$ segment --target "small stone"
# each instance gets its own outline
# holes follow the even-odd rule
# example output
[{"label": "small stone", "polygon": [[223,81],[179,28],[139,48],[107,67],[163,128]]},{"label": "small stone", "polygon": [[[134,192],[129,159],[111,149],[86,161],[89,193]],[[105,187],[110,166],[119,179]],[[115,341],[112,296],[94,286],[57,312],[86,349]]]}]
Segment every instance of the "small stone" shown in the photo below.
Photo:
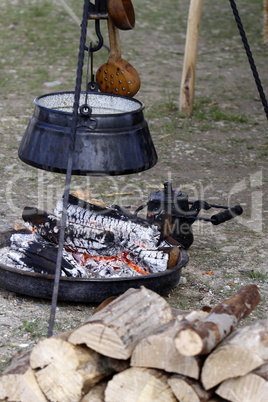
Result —
[{"label": "small stone", "polygon": [[52,87],[56,86],[61,85],[61,81],[56,80],[56,81],[49,82],[45,82],[44,85],[44,86],[48,87]]},{"label": "small stone", "polygon": [[187,279],[185,277],[181,276],[180,279],[179,284],[181,285],[182,284],[186,284],[187,283]]}]

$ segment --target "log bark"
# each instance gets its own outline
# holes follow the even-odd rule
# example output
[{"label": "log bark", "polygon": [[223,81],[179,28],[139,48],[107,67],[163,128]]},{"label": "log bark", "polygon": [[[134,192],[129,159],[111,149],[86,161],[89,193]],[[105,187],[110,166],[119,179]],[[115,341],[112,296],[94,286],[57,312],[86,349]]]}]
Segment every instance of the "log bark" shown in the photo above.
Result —
[{"label": "log bark", "polygon": [[105,401],[113,402],[132,401],[146,402],[150,401],[159,402],[176,402],[176,399],[172,391],[167,382],[169,376],[158,370],[133,367],[125,371],[114,376],[113,379],[108,382],[105,392]]},{"label": "log bark", "polygon": [[0,377],[0,400],[10,401],[15,402],[15,401],[26,402],[32,401],[39,402],[43,402],[47,400],[40,388],[35,377],[35,372],[30,366],[30,351],[13,358],[11,365],[4,371]]},{"label": "log bark", "polygon": [[223,398],[231,401],[238,402],[251,402],[249,401],[268,402],[268,364],[266,364],[248,374],[244,376],[226,380],[217,388],[216,393]]},{"label": "log bark", "polygon": [[170,386],[174,394],[179,401],[188,402],[204,402],[209,400],[214,393],[214,390],[210,390],[206,391],[202,386],[199,381],[193,379],[185,376],[179,375],[174,375],[168,379],[168,383]]},{"label": "log bark", "polygon": [[[201,368],[203,361],[203,359],[199,357],[190,357],[181,355],[176,348],[173,339],[179,328],[182,328],[190,322],[186,319],[199,319],[197,318],[207,316],[208,313],[201,311],[199,312],[193,312],[184,316],[177,316],[176,320],[171,321],[165,325],[157,329],[145,338],[141,339],[132,352],[131,361],[131,366],[163,369],[168,372],[178,373],[197,379],[199,378]],[[181,319],[179,322],[178,317]]]},{"label": "log bark", "polygon": [[262,365],[268,361],[268,319],[254,322],[238,329],[235,331],[220,344],[205,360],[201,373],[201,380],[205,389],[209,389],[230,378],[239,376],[243,376]]},{"label": "log bark", "polygon": [[[75,346],[65,340],[58,338],[48,338],[38,343],[33,349],[30,358],[30,362],[32,369],[36,369],[36,377],[39,385],[43,392],[49,400],[54,400],[63,402],[68,401],[73,402],[81,400],[82,393],[86,392],[102,379],[106,376],[110,375],[114,371],[108,359],[100,355],[94,351],[84,346]],[[124,368],[128,367],[124,364]]]},{"label": "log bark", "polygon": [[104,355],[119,359],[128,359],[138,341],[149,334],[156,328],[172,320],[173,318],[172,310],[166,301],[160,296],[152,291],[142,287],[139,289],[130,289],[109,304],[91,317],[87,323],[77,328],[69,337],[69,342],[76,344],[84,343],[89,347]]},{"label": "log bark", "polygon": [[246,317],[258,304],[260,300],[260,293],[258,287],[255,285],[249,285],[242,288],[231,298],[224,301],[213,308],[210,312],[208,317],[202,322],[194,322],[185,328],[179,331],[175,339],[175,345],[180,353],[186,356],[194,356],[202,354],[209,354],[215,347],[221,341],[232,331],[234,327],[241,319]]}]

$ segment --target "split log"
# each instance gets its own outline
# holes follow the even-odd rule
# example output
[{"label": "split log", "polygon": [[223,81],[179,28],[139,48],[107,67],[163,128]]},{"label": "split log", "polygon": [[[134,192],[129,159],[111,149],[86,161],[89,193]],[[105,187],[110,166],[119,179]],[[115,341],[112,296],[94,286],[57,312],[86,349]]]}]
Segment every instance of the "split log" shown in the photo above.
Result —
[{"label": "split log", "polygon": [[113,402],[132,401],[146,402],[150,401],[159,402],[176,402],[176,399],[172,391],[167,382],[168,376],[164,373],[158,370],[133,367],[123,372],[115,375],[108,383],[105,392],[105,401]]},{"label": "split log", "polygon": [[0,379],[0,400],[10,401],[15,402],[13,401],[27,402],[32,401],[39,402],[43,402],[47,401],[36,380],[34,370],[30,366],[30,351],[29,351],[21,355],[16,356],[12,361],[10,367],[1,374]]},{"label": "split log", "polygon": [[[201,311],[199,312],[193,312],[184,316],[178,316],[176,320],[171,321],[163,326],[157,329],[152,333],[138,342],[132,353],[131,360],[131,366],[163,369],[168,372],[177,373],[182,374],[197,379],[199,378],[201,368],[203,361],[203,359],[199,357],[190,357],[181,355],[176,348],[173,339],[179,328],[182,328],[189,323],[188,319],[198,319],[198,317],[203,317],[209,314]],[[177,319],[181,317],[181,322]]]},{"label": "split log", "polygon": [[105,397],[105,390],[107,386],[107,382],[105,381],[101,381],[101,382],[97,384],[86,394],[85,394],[81,400],[81,402],[103,402]]},{"label": "split log", "polygon": [[[75,346],[65,340],[58,338],[48,338],[38,343],[33,349],[30,358],[30,362],[32,369],[36,369],[35,375],[39,385],[43,392],[49,400],[60,401],[62,402],[67,401],[69,402],[80,401],[82,393],[86,392],[102,379],[115,371],[112,367],[110,360],[90,349],[84,346]],[[127,367],[124,361],[124,369]]]},{"label": "split log", "polygon": [[172,320],[173,316],[171,308],[163,298],[154,292],[143,287],[139,289],[130,289],[92,316],[88,322],[73,331],[68,340],[74,344],[80,344],[84,343],[89,347],[104,355],[120,359],[128,359],[138,341],[142,338],[146,336],[158,327]]},{"label": "split log", "polygon": [[211,396],[214,394],[214,390],[210,390],[206,391],[202,386],[199,381],[193,379],[185,376],[179,375],[174,375],[168,379],[168,383],[170,386],[174,394],[179,401],[188,402],[204,402],[210,400]]},{"label": "split log", "polygon": [[258,287],[255,285],[248,285],[240,289],[233,297],[222,302],[214,307],[210,312],[208,317],[202,322],[194,322],[185,328],[179,331],[175,339],[175,345],[180,353],[186,356],[193,356],[203,354],[209,354],[215,346],[225,338],[233,329],[237,322],[249,315],[252,310],[256,307],[260,300],[260,293]]},{"label": "split log", "polygon": [[243,376],[262,365],[268,361],[268,319],[257,321],[240,328],[235,331],[224,340],[205,360],[201,373],[202,384],[206,390],[211,388],[230,378],[239,376]]},{"label": "split log", "polygon": [[240,402],[251,402],[249,401],[268,402],[268,362],[266,364],[260,367],[248,374],[240,377],[229,379],[225,381],[217,388],[216,393],[229,401]]}]

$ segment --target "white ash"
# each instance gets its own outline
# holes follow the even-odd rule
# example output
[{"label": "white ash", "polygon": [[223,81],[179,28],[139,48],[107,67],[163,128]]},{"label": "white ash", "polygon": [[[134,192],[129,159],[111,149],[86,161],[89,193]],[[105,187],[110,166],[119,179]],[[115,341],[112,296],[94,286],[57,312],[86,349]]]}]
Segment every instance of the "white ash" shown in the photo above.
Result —
[{"label": "white ash", "polygon": [[[155,248],[159,242],[161,237],[161,233],[156,226],[150,225],[143,227],[142,225],[130,220],[126,221],[123,216],[122,219],[111,218],[108,213],[109,209],[107,209],[107,215],[103,214],[98,214],[94,211],[80,207],[76,205],[68,204],[67,209],[67,222],[78,223],[101,230],[104,230],[113,232],[115,237],[113,240],[121,242],[130,242],[134,243],[138,242],[142,239],[143,246],[151,248]],[[62,214],[63,204],[62,198],[57,204],[54,213],[56,217],[60,218]]]}]

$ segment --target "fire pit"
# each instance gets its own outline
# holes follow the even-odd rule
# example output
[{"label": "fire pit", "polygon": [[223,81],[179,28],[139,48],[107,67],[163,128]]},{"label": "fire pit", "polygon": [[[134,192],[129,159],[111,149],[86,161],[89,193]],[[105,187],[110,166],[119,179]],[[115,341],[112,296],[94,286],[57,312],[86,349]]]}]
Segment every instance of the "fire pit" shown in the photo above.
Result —
[{"label": "fire pit", "polygon": [[[180,252],[177,264],[173,268],[169,268],[162,272],[151,274],[138,276],[126,277],[89,279],[83,278],[61,277],[60,281],[58,299],[62,301],[81,302],[100,302],[113,295],[118,295],[124,292],[131,287],[138,288],[142,285],[158,293],[166,293],[179,283],[182,268],[188,263],[188,254],[184,249],[180,249]],[[20,270],[22,269],[13,268],[5,264],[0,263],[0,286],[13,292],[29,296],[47,299],[51,299],[53,290],[54,279],[54,275],[50,275]],[[15,230],[11,230],[0,234],[0,249],[9,247],[11,235],[15,233]]]}]

